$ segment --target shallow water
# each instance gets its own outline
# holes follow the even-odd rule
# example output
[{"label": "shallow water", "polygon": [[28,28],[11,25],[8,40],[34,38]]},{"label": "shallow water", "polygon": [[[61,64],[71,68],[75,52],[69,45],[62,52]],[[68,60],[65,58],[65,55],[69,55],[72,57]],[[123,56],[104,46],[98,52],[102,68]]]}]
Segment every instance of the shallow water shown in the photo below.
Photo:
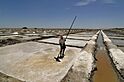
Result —
[{"label": "shallow water", "polygon": [[118,45],[124,45],[124,40],[112,39],[111,39],[113,44]]},{"label": "shallow water", "polygon": [[98,46],[96,54],[97,62],[96,63],[97,67],[97,71],[95,71],[95,73],[93,77],[93,82],[119,82],[118,77],[112,65],[108,55],[106,51],[105,46],[104,46],[102,38],[101,33],[100,34],[97,41]]}]

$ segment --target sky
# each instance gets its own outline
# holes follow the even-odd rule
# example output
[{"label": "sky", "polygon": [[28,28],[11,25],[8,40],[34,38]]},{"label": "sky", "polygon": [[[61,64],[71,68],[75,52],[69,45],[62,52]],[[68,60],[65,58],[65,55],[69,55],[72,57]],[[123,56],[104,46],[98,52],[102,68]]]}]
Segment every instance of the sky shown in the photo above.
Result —
[{"label": "sky", "polygon": [[48,28],[58,28],[60,27],[69,28],[70,25],[75,16],[77,16],[77,18],[74,25],[74,28],[97,28],[120,27],[124,27],[124,0],[0,0],[0,27],[22,27],[26,26],[27,27],[32,27],[41,28],[39,27]]}]

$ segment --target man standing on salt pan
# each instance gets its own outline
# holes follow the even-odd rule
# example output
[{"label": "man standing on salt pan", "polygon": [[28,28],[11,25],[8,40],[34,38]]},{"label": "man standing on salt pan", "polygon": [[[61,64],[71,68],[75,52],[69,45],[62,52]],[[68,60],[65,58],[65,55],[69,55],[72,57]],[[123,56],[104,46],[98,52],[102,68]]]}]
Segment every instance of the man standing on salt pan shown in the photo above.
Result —
[{"label": "man standing on salt pan", "polygon": [[59,43],[60,47],[60,51],[57,57],[53,57],[57,60],[55,61],[62,62],[58,59],[64,58],[64,54],[66,46],[65,43],[66,39],[62,37],[64,36],[60,35]]},{"label": "man standing on salt pan", "polygon": [[56,60],[56,61],[60,62],[59,58],[64,58],[64,54],[66,46],[65,47],[65,42],[68,36],[73,25],[77,17],[78,16],[75,16],[73,21],[72,22],[72,23],[67,34],[66,38],[64,39],[62,35],[60,35],[59,43],[60,47],[60,52],[57,57],[58,58],[54,57]]},{"label": "man standing on salt pan", "polygon": [[63,58],[64,56],[65,49],[66,47],[65,43],[66,39],[62,37],[64,36],[60,35],[59,43],[60,47],[60,54],[59,58]]}]

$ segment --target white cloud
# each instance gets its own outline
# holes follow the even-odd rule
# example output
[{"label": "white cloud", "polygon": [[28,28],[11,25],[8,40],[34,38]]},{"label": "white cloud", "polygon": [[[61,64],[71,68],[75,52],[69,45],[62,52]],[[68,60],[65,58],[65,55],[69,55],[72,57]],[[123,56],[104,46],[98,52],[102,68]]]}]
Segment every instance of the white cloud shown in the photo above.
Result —
[{"label": "white cloud", "polygon": [[[83,6],[91,4],[90,3],[98,1],[99,0],[81,0],[74,5],[75,6]],[[111,4],[115,3],[115,0],[101,0],[103,4],[104,3],[107,4]]]},{"label": "white cloud", "polygon": [[116,2],[114,1],[116,0],[101,0],[105,3],[111,4]]},{"label": "white cloud", "polygon": [[90,4],[91,2],[95,2],[97,0],[82,0],[78,2],[73,6],[84,6]]}]

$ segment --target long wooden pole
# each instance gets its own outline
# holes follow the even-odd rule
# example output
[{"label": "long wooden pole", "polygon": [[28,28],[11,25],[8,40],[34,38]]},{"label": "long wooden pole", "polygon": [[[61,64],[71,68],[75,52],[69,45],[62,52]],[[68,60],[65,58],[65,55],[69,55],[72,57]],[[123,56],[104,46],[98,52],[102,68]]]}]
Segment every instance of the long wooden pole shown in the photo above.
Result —
[{"label": "long wooden pole", "polygon": [[68,36],[72,27],[73,27],[75,21],[77,17],[78,16],[75,16],[70,27],[66,37],[66,40]]}]

